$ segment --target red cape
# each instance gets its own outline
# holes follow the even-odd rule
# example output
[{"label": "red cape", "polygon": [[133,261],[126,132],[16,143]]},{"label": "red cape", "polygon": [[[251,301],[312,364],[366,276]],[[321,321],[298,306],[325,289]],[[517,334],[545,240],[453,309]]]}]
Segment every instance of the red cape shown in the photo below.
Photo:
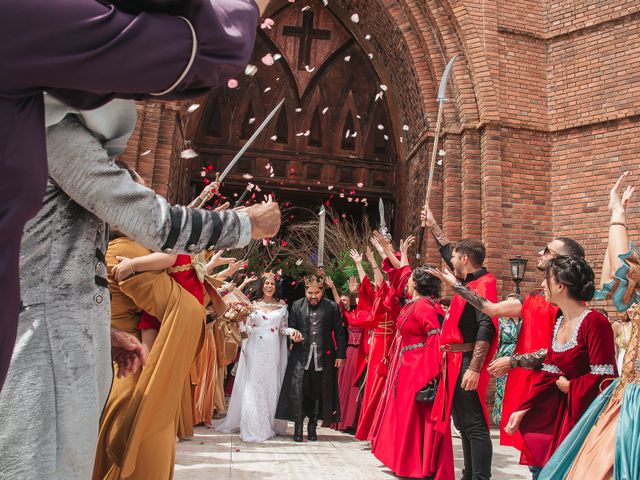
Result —
[{"label": "red cape", "polygon": [[[522,320],[514,354],[532,353],[543,348],[547,348],[550,342],[556,318],[559,308],[547,302],[542,291],[539,290],[525,297],[522,308]],[[512,446],[522,451],[523,443],[522,436],[518,430],[513,436],[506,433],[504,429],[512,413],[518,409],[526,397],[531,387],[540,377],[541,371],[522,368],[514,368],[508,374],[503,402],[500,426],[500,444]]]},{"label": "red cape", "polygon": [[[463,352],[448,352],[444,351],[442,357],[442,379],[434,403],[433,414],[437,430],[444,433],[449,426],[452,402],[455,386],[461,369]],[[440,345],[458,344],[465,343],[458,325],[462,313],[467,303],[460,295],[454,295],[448,313],[443,325],[440,337]],[[487,366],[492,360],[498,345],[498,335],[495,335],[481,371],[477,390],[488,427],[490,425],[486,402],[486,394],[489,381]],[[490,272],[481,277],[468,283],[466,286],[475,292],[493,302],[497,302],[497,288],[496,279]],[[497,318],[492,318],[493,322],[498,333],[498,325]]]}]

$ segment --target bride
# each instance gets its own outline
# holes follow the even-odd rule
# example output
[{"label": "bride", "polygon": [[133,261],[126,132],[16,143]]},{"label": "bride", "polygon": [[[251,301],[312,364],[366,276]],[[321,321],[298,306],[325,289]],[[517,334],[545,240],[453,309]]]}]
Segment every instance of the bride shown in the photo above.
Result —
[{"label": "bride", "polygon": [[287,336],[291,336],[294,340],[302,336],[298,331],[287,326],[288,312],[287,305],[276,298],[276,278],[274,273],[264,273],[258,286],[258,296],[253,303],[253,311],[246,320],[245,326],[248,337],[243,343],[233,389],[226,417],[213,424],[216,431],[229,433],[240,430],[240,440],[248,442],[263,442],[277,434],[286,434],[287,421],[275,419],[277,403],[287,364]]}]

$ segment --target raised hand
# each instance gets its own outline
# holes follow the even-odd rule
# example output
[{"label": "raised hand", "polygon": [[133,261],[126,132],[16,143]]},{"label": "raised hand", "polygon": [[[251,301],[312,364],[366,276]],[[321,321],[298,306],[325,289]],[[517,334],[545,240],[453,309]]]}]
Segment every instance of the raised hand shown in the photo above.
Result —
[{"label": "raised hand", "polygon": [[362,259],[362,254],[358,252],[354,249],[351,249],[350,252],[350,256],[354,261],[357,265],[358,264],[362,263],[363,257]]},{"label": "raised hand", "polygon": [[421,211],[421,222],[426,224],[425,225],[429,228],[436,224],[435,218],[432,213],[430,209],[428,202],[427,205],[426,203]]},{"label": "raised hand", "polygon": [[352,294],[356,294],[358,291],[359,285],[357,280],[355,276],[351,276],[349,279],[349,292]]},{"label": "raised hand", "polygon": [[366,257],[372,267],[376,267],[377,265],[377,263],[373,253],[370,247],[368,246],[367,245],[365,252]]},{"label": "raised hand", "polygon": [[[371,241],[379,252],[382,257],[384,253],[388,254],[393,253],[393,248],[388,238],[381,234],[379,231],[375,230],[373,233],[373,238]],[[376,246],[374,240],[378,245],[380,246]],[[383,253],[380,253],[380,247]]]},{"label": "raised hand", "polygon": [[427,273],[428,273],[438,278],[445,284],[449,286],[452,286],[459,282],[453,273],[452,274],[446,266],[442,271],[435,268],[431,268],[427,269]]},{"label": "raised hand", "polygon": [[330,289],[334,289],[335,287],[335,285],[331,277],[327,275],[326,277],[325,275],[325,283]]},{"label": "raised hand", "polygon": [[403,254],[407,254],[409,248],[416,242],[416,238],[413,234],[406,238],[408,239],[402,240],[400,242],[400,250]]}]

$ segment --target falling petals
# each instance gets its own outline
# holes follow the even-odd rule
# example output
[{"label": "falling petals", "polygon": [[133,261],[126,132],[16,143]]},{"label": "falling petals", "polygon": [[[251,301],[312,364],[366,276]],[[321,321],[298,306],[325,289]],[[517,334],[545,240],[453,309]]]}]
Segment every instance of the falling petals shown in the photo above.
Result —
[{"label": "falling petals", "polygon": [[359,16],[357,13],[353,13],[350,18],[353,23],[358,23],[360,20]]},{"label": "falling petals", "polygon": [[328,111],[329,107],[324,107],[321,113],[324,115]]},{"label": "falling petals", "polygon": [[348,55],[344,57],[344,61],[347,62],[349,62],[351,60],[351,56],[349,55]]},{"label": "falling petals", "polygon": [[269,18],[265,18],[263,22],[261,23],[260,28],[263,29],[272,29],[275,23],[273,19]]},{"label": "falling petals", "polygon": [[357,187],[360,188],[364,187],[363,186],[363,184],[364,183],[361,182],[357,183]]},{"label": "falling petals", "polygon": [[335,187],[333,185],[329,185],[328,188],[328,190],[331,190]]},{"label": "falling petals", "polygon": [[206,170],[202,170],[200,173],[201,177],[206,177],[207,174]]},{"label": "falling petals", "polygon": [[253,76],[257,73],[258,69],[255,65],[249,64],[248,64],[245,69],[244,73],[248,76]]},{"label": "falling petals", "polygon": [[192,149],[186,149],[181,152],[180,157],[184,159],[189,159],[197,157],[199,155]]},{"label": "falling petals", "polygon": [[386,141],[390,140],[389,139],[388,135],[384,134],[386,135],[383,135],[384,140]]},{"label": "falling petals", "polygon": [[310,73],[314,71],[315,69],[315,67],[310,67],[309,65],[305,65],[305,70]]},{"label": "falling petals", "polygon": [[380,87],[381,90],[386,92],[388,88],[385,84],[381,84]]},{"label": "falling petals", "polygon": [[188,107],[188,112],[191,113],[192,113],[197,110],[200,106],[200,104],[193,104]]},{"label": "falling petals", "polygon": [[438,153],[439,156],[445,156],[446,152],[444,151],[446,150],[440,149]]},{"label": "falling petals", "polygon": [[255,117],[251,117],[253,118],[249,118],[248,123],[249,124],[254,124],[255,122]]},{"label": "falling petals", "polygon": [[149,155],[147,154],[151,153],[151,150],[147,150],[140,154],[141,158],[143,156]]},{"label": "falling petals", "polygon": [[[273,60],[276,61],[281,59],[282,57],[283,56],[279,53],[277,53],[273,55]],[[275,80],[279,80],[279,76],[278,78]]]},{"label": "falling petals", "polygon": [[234,89],[237,88],[239,84],[237,80],[235,79],[229,79],[227,83],[228,88]]},{"label": "falling petals", "polygon": [[263,93],[266,93],[270,91],[271,89],[271,87],[268,87],[264,89]]},{"label": "falling petals", "polygon": [[365,35],[365,40],[369,40],[371,39],[371,35],[370,34],[366,34],[368,35]]},{"label": "falling petals", "polygon": [[271,66],[275,63],[275,60],[272,54],[270,53],[268,53],[262,57],[261,60],[261,61],[264,65]]},{"label": "falling petals", "polygon": [[310,9],[311,8],[310,6],[306,6],[302,8],[301,11],[303,12]]},{"label": "falling petals", "polygon": [[242,175],[243,179],[248,180],[254,179],[253,178],[253,176],[251,174],[247,173]]},{"label": "falling petals", "polygon": [[270,137],[271,140],[275,142],[277,139],[278,138],[277,135],[274,135]]}]

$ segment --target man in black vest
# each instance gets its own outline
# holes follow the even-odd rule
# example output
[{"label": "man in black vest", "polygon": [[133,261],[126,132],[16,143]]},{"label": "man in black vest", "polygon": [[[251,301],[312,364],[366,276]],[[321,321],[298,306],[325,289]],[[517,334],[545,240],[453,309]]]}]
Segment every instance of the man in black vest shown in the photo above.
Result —
[{"label": "man in black vest", "polygon": [[305,279],[305,297],[293,303],[289,313],[289,326],[299,331],[301,335],[292,336],[295,342],[291,351],[276,413],[277,418],[295,421],[294,441],[303,442],[303,421],[305,416],[309,418],[308,427],[308,440],[317,441],[316,427],[319,418],[327,425],[339,422],[340,414],[337,380],[337,370],[343,366],[346,356],[346,342],[342,316],[336,302],[323,298],[324,276],[313,275]]}]

